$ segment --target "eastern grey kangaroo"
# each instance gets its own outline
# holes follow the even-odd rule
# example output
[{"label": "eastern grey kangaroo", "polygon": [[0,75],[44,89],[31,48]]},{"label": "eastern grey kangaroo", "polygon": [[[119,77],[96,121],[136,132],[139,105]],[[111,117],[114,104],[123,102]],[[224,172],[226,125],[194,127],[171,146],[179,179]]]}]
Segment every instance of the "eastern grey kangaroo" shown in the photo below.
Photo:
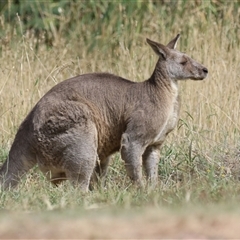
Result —
[{"label": "eastern grey kangaroo", "polygon": [[56,184],[68,178],[74,185],[78,185],[83,192],[88,190],[91,178],[96,178],[95,174],[101,177],[106,174],[110,158],[113,153],[120,151],[122,160],[124,160],[127,174],[134,182],[141,185],[142,179],[142,164],[145,170],[147,179],[154,184],[157,180],[157,174],[159,158],[159,150],[169,132],[173,130],[178,120],[180,107],[177,81],[186,79],[201,80],[207,76],[208,69],[185,54],[175,50],[179,34],[166,45],[147,39],[148,43],[159,57],[155,68],[150,78],[142,82],[135,82],[107,73],[93,73],[77,76],[59,83],[44,95],[34,107],[19,127],[7,159],[0,170],[0,181],[3,188],[14,187],[19,181],[21,176],[37,164],[50,181]]}]

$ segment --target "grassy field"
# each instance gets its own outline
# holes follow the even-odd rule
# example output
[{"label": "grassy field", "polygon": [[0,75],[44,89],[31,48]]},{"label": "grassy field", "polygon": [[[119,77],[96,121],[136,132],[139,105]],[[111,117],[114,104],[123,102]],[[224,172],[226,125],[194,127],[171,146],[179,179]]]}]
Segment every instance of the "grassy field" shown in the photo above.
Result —
[{"label": "grassy field", "polygon": [[[87,72],[110,72],[135,81],[142,81],[148,78],[154,69],[157,57],[145,42],[146,37],[165,44],[178,33],[182,33],[178,48],[205,65],[209,70],[209,77],[202,82],[186,81],[180,83],[182,103],[179,125],[168,137],[161,152],[161,160],[159,164],[159,183],[155,189],[135,189],[126,176],[122,161],[117,153],[114,157],[107,178],[106,185],[84,195],[67,182],[57,188],[50,185],[36,167],[22,181],[16,190],[0,191],[0,238],[141,238],[228,238],[240,238],[240,233],[238,227],[240,223],[239,211],[240,185],[240,51],[240,1],[223,2],[219,1],[190,1],[165,2],[161,4],[137,1],[128,4],[124,2],[79,2],[70,4],[68,11],[54,16],[51,11],[56,5],[37,2],[39,14],[45,16],[47,20],[42,22],[45,31],[38,34],[25,23],[22,15],[14,15],[11,25],[1,11],[0,82],[0,163],[5,160],[17,130],[26,115],[41,97],[53,86],[67,78]],[[56,224],[60,226],[60,230],[53,231]]]}]

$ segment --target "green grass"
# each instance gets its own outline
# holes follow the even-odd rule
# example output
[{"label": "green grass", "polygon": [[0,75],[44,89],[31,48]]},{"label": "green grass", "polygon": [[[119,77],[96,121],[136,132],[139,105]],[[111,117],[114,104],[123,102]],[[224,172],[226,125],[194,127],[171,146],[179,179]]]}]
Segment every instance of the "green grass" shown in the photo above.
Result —
[{"label": "green grass", "polygon": [[202,206],[206,206],[214,204],[234,204],[238,203],[240,191],[239,180],[234,178],[231,174],[231,170],[217,164],[209,164],[207,160],[197,155],[193,160],[183,156],[177,160],[173,153],[166,153],[162,159],[159,168],[160,181],[156,188],[153,189],[146,186],[145,188],[139,189],[132,185],[126,175],[121,160],[117,157],[110,168],[105,185],[97,187],[91,192],[84,194],[76,188],[72,187],[68,181],[57,187],[52,186],[38,170],[37,168],[31,171],[22,181],[18,188],[10,191],[1,191],[0,198],[1,208],[7,210],[13,211],[34,212],[40,212],[44,210],[48,210],[75,209],[75,208],[86,209],[93,207],[99,208],[118,207],[125,209],[139,207],[146,207],[169,208],[182,207],[191,205]]}]

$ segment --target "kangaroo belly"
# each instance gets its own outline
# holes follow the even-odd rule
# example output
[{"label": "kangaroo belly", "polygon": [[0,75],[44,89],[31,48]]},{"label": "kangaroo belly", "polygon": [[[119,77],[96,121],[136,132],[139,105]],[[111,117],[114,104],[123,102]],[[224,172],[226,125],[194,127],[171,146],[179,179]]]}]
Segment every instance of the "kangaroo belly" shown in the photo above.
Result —
[{"label": "kangaroo belly", "polygon": [[178,118],[174,117],[173,118],[168,120],[169,121],[166,121],[164,125],[161,129],[157,135],[154,139],[154,143],[162,143],[165,139],[168,134],[169,133],[174,129],[177,123]]},{"label": "kangaroo belly", "polygon": [[165,139],[169,132],[170,133],[176,126],[178,121],[179,115],[179,109],[178,102],[176,102],[173,108],[173,109],[168,116],[168,117],[165,122],[162,126],[158,133],[154,139],[154,143],[162,143]]}]

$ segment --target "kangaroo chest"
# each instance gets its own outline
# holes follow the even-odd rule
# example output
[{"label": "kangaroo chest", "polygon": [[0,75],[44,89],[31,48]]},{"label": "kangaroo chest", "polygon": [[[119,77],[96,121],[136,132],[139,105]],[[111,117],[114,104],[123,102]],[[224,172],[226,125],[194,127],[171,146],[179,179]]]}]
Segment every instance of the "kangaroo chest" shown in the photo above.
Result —
[{"label": "kangaroo chest", "polygon": [[178,95],[178,91],[177,87],[173,82],[172,98],[170,102],[170,104],[163,121],[159,127],[156,132],[156,135],[154,139],[154,143],[162,143],[168,134],[170,132],[174,129],[177,124],[179,118],[180,100]]}]

